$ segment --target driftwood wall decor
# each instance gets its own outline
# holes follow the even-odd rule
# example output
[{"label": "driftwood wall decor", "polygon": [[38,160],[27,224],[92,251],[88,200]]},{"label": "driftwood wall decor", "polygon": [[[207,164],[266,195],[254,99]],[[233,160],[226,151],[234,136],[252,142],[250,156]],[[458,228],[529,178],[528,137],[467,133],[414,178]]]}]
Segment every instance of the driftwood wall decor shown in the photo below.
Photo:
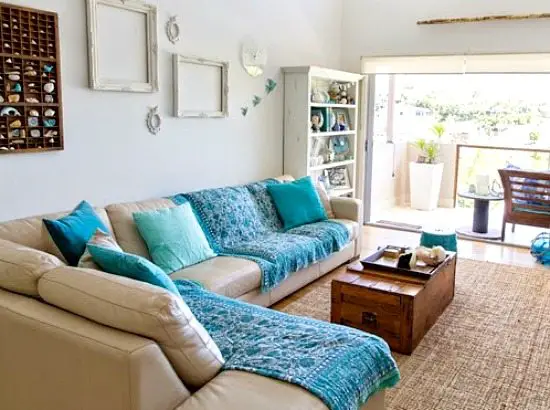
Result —
[{"label": "driftwood wall decor", "polygon": [[472,17],[450,18],[444,18],[425,20],[417,21],[417,25],[436,25],[447,24],[470,23],[480,22],[501,21],[527,20],[550,19],[550,13],[541,13],[537,14],[509,15],[498,15],[484,16]]}]

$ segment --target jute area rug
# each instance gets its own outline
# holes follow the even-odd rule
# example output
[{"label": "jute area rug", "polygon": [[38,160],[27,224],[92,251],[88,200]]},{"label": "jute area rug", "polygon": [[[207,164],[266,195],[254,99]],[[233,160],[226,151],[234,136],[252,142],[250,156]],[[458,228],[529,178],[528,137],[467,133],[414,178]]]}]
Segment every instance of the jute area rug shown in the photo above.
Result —
[{"label": "jute area rug", "polygon": [[[394,354],[400,368],[402,379],[398,387],[387,391],[387,410],[550,410],[550,269],[512,266],[460,259],[458,263],[456,277],[456,293],[453,301],[411,356]],[[330,320],[330,280],[339,273],[335,271],[277,304],[274,308],[288,313],[310,317],[326,321]]]}]

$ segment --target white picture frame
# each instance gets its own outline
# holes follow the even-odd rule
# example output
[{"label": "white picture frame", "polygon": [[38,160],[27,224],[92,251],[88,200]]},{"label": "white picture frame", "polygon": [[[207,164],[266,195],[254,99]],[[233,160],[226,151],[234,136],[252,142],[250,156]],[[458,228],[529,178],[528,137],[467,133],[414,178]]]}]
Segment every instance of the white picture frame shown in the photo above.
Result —
[{"label": "white picture frame", "polygon": [[[138,0],[87,0],[88,51],[89,63],[89,76],[90,88],[94,90],[128,92],[153,93],[159,90],[158,32],[157,23],[157,7]],[[128,30],[133,34],[116,36],[117,30]]]},{"label": "white picture frame", "polygon": [[229,116],[228,104],[229,84],[229,62],[211,60],[174,54],[173,59],[174,91],[174,116],[180,118],[224,118]]},{"label": "white picture frame", "polygon": [[325,170],[324,175],[331,190],[351,189],[351,183],[347,166],[343,166],[341,167],[330,168]]}]

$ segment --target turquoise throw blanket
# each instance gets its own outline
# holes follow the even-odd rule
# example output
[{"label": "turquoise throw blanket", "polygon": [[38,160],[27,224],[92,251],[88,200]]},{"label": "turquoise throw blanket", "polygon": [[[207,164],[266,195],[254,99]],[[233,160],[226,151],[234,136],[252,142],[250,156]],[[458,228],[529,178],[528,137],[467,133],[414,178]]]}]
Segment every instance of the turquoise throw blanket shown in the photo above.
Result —
[{"label": "turquoise throw blanket", "polygon": [[177,204],[190,202],[209,241],[211,246],[218,255],[246,258],[259,264],[262,274],[261,290],[266,292],[278,285],[291,274],[327,257],[343,248],[350,240],[349,232],[343,224],[332,221],[324,221],[302,226],[283,232],[282,225],[273,202],[266,188],[268,184],[280,183],[275,180],[267,180],[247,185],[207,190],[173,196],[172,200]]},{"label": "turquoise throw blanket", "polygon": [[370,396],[380,390],[395,386],[400,378],[400,373],[387,345],[382,339],[355,329],[302,317],[293,316],[217,295],[189,281],[175,280],[176,285],[182,297],[219,347],[225,360],[224,370],[241,370],[284,381],[300,386],[318,397],[332,410],[356,410],[366,402]]}]

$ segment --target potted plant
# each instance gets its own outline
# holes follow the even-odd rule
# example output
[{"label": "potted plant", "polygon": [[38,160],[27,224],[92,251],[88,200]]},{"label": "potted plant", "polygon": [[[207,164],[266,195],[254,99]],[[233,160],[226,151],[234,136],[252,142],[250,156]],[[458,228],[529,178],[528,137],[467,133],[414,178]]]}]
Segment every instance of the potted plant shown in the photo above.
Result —
[{"label": "potted plant", "polygon": [[438,161],[440,149],[439,141],[445,132],[445,128],[443,124],[436,124],[430,129],[436,138],[436,140],[427,140],[423,138],[418,139],[414,144],[420,151],[416,162],[410,162],[410,184],[411,208],[422,210],[432,210],[436,208],[438,204],[442,178],[443,174],[444,164]]}]

